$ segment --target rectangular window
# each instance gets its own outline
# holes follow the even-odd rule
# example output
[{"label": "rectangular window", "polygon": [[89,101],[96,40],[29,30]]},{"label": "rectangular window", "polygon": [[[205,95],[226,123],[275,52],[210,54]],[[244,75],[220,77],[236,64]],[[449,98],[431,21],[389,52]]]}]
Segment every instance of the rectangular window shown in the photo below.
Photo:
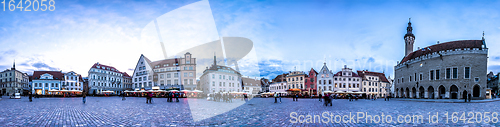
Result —
[{"label": "rectangular window", "polygon": [[453,77],[454,79],[458,78],[458,69],[457,68],[453,68]]},{"label": "rectangular window", "polygon": [[438,80],[440,79],[440,70],[435,70],[435,74],[436,72],[435,77],[436,75],[435,79]]},{"label": "rectangular window", "polygon": [[171,80],[167,80],[167,85],[171,85],[171,83],[172,85]]},{"label": "rectangular window", "polygon": [[184,73],[184,77],[185,77],[189,76],[187,74],[189,73]]},{"label": "rectangular window", "polygon": [[167,75],[167,78],[171,78],[171,74],[169,72]]},{"label": "rectangular window", "polygon": [[470,77],[470,67],[465,67],[464,72],[465,70],[464,74],[464,78],[469,79]]},{"label": "rectangular window", "polygon": [[423,75],[421,74],[419,74],[419,80],[423,80]]},{"label": "rectangular window", "polygon": [[434,71],[432,70],[431,69],[430,73],[429,77],[430,75],[430,80],[434,80]]},{"label": "rectangular window", "polygon": [[178,78],[179,76],[179,74],[178,73],[174,73],[174,78]]},{"label": "rectangular window", "polygon": [[183,85],[184,84],[188,84],[188,79],[184,79]]},{"label": "rectangular window", "polygon": [[448,68],[446,70],[446,79],[450,79],[451,77],[451,70],[452,69]]},{"label": "rectangular window", "polygon": [[410,76],[409,79],[410,83],[412,79],[412,76]]},{"label": "rectangular window", "polygon": [[414,73],[415,80],[413,81],[417,81],[417,73]]}]

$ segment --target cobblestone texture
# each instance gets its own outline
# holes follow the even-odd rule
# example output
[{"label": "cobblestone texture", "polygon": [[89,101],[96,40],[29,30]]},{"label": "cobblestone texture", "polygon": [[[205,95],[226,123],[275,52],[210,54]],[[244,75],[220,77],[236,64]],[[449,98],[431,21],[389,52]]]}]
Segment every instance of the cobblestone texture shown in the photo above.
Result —
[{"label": "cobblestone texture", "polygon": [[[379,99],[374,101],[368,100],[361,100],[350,102],[347,100],[333,100],[333,107],[325,107],[316,99],[301,99],[297,102],[293,101],[289,98],[283,98],[283,103],[274,103],[274,98],[255,98],[240,106],[227,112],[199,121],[193,121],[193,120],[187,99],[182,99],[177,103],[166,102],[166,99],[160,98],[153,98],[153,104],[145,104],[145,98],[129,97],[124,102],[118,97],[87,97],[87,104],[83,104],[81,98],[45,98],[35,99],[30,103],[26,97],[19,99],[9,99],[4,96],[0,103],[1,105],[0,126],[234,126],[351,126],[443,126],[447,125],[454,126],[500,126],[500,120],[496,123],[482,123],[464,124],[462,120],[455,124],[452,124],[451,117],[451,112],[458,112],[460,116],[464,112],[496,112],[500,113],[499,101],[484,103],[440,103],[426,102],[394,101],[396,100],[386,101]],[[321,115],[325,112],[343,115],[355,114],[358,112],[365,112],[370,115],[391,115],[393,119],[391,123],[364,123],[365,119],[361,119],[362,123],[323,123],[316,121],[316,123],[291,123],[292,118],[290,114],[295,111],[298,115]],[[424,123],[394,123],[397,119],[397,115],[415,115],[423,115]],[[428,115],[439,112],[439,123],[433,124],[429,123]],[[444,113],[449,112],[450,120],[446,123]],[[198,102],[207,101],[199,98]],[[216,102],[211,102],[206,105],[214,104]]]}]

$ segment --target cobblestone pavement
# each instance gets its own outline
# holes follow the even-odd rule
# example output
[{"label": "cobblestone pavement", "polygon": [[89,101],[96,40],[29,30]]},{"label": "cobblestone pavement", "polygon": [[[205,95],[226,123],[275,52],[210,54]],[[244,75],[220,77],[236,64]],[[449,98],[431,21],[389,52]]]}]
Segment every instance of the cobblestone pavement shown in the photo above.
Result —
[{"label": "cobblestone pavement", "polygon": [[[379,99],[374,101],[368,100],[361,100],[350,102],[346,100],[333,100],[333,106],[326,107],[316,99],[300,99],[296,102],[289,98],[283,98],[283,103],[274,103],[274,98],[255,98],[231,110],[202,120],[193,121],[190,107],[186,98],[177,103],[166,102],[165,98],[153,98],[153,104],[145,104],[145,98],[129,97],[123,102],[120,97],[87,97],[87,103],[83,104],[81,98],[42,98],[29,102],[26,96],[21,99],[10,99],[4,96],[0,103],[0,126],[177,126],[276,126],[399,126],[443,126],[447,125],[454,126],[462,126],[466,125],[477,126],[500,126],[499,116],[500,110],[500,101],[484,103],[443,103],[400,101],[386,101]],[[192,99],[204,104],[208,108],[212,108],[217,104],[224,106],[224,102],[211,102],[203,103],[204,99]],[[429,123],[429,115],[435,115],[439,113],[434,120],[440,120],[435,123]],[[421,115],[423,123],[410,120],[414,116]],[[371,118],[366,121],[367,114],[375,118],[370,122]],[[448,112],[448,123],[446,123],[446,112]],[[332,117],[328,114],[333,114],[333,120],[325,119]],[[307,120],[307,115],[312,116],[311,120]],[[199,111],[212,111],[209,109],[204,109]],[[492,112],[496,112],[496,117],[492,116]],[[463,123],[481,121],[480,123]],[[398,115],[403,117],[398,120]],[[222,108],[227,108],[223,106],[216,106]],[[200,113],[211,113],[209,112],[196,112]],[[300,123],[302,122],[314,122],[312,123]],[[465,112],[464,117],[460,116]],[[361,118],[362,113],[365,118]]]}]

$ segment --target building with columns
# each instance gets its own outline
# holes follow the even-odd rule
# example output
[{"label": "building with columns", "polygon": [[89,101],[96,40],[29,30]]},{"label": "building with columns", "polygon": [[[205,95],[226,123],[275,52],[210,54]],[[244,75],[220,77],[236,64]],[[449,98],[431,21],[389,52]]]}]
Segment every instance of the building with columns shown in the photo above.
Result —
[{"label": "building with columns", "polygon": [[21,95],[27,94],[27,91],[28,93],[30,87],[29,84],[29,77],[27,73],[24,73],[16,69],[15,65],[15,61],[11,69],[7,69],[1,72],[0,73],[0,94],[5,95],[15,93],[21,93]]},{"label": "building with columns", "polygon": [[438,43],[421,49],[413,50],[413,45],[416,37],[412,34],[412,25],[409,21],[407,29],[407,33],[404,37],[405,43],[405,54],[401,61],[394,67],[395,72],[394,83],[395,92],[396,97],[417,98],[450,99],[461,99],[467,97],[470,93],[473,99],[481,99],[485,98],[487,86],[487,67],[488,49],[486,45],[484,37],[480,40],[460,40],[442,43]]}]

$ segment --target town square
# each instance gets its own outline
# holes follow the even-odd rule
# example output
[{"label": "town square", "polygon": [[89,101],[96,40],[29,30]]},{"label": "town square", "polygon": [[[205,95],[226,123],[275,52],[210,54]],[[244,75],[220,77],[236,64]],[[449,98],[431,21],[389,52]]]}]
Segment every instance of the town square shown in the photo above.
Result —
[{"label": "town square", "polygon": [[73,0],[2,0],[0,14],[0,126],[204,126],[419,126],[499,126],[500,100],[500,27],[500,1],[488,0],[481,1],[359,0],[327,0],[315,1],[293,0],[285,1],[277,0],[261,1],[255,0],[237,1],[215,0],[133,0],[129,1]]}]

